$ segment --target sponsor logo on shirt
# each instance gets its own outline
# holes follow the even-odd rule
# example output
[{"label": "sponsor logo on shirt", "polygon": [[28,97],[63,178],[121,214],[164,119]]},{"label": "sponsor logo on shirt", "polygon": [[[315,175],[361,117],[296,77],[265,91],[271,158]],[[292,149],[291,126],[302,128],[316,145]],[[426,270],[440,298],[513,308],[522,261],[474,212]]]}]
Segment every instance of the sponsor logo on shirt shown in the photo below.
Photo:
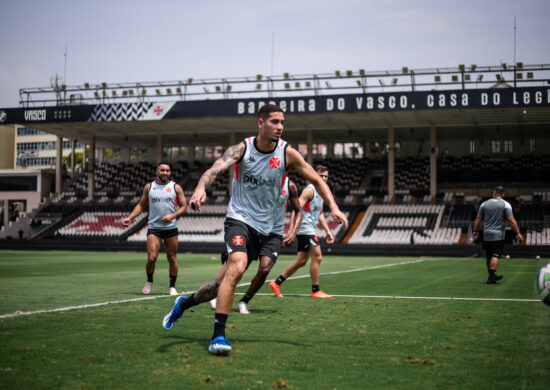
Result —
[{"label": "sponsor logo on shirt", "polygon": [[257,186],[272,186],[277,185],[275,178],[269,178],[257,177],[250,175],[245,175],[244,178],[243,183],[246,184]]}]

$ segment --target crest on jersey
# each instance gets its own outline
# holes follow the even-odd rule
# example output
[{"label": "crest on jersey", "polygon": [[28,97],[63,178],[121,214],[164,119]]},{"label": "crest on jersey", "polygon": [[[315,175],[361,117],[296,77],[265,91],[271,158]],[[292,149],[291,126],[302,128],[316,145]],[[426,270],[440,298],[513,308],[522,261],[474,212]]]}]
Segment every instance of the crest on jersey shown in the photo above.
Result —
[{"label": "crest on jersey", "polygon": [[170,193],[172,190],[170,187],[167,187],[166,190],[166,192]]},{"label": "crest on jersey", "polygon": [[280,166],[280,159],[275,157],[273,157],[269,160],[269,164],[271,168],[279,168]]}]

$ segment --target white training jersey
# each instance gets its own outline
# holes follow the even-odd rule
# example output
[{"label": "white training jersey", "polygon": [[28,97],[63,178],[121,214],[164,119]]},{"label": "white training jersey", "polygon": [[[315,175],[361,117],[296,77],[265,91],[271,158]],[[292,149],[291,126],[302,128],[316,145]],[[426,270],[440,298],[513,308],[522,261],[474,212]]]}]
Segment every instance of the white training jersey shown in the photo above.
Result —
[{"label": "white training jersey", "polygon": [[175,189],[175,182],[171,181],[166,184],[158,184],[156,180],[152,182],[148,194],[149,204],[148,229],[167,230],[177,228],[176,221],[175,218],[167,224],[161,219],[166,215],[174,213],[177,209],[177,195]]},{"label": "white training jersey", "polygon": [[274,210],[274,222],[271,234],[281,235],[282,236],[284,232],[284,226],[285,214],[287,209],[289,197],[289,181],[288,177],[285,177],[283,185],[281,187],[281,192],[276,206]]},{"label": "white training jersey", "polygon": [[322,211],[323,207],[323,200],[319,193],[316,190],[312,183],[304,188],[311,188],[313,191],[313,197],[310,201],[305,204],[303,212],[303,217],[301,225],[298,231],[299,235],[317,235],[317,227],[319,216]]},{"label": "white training jersey", "polygon": [[246,149],[240,159],[235,165],[234,179],[232,185],[232,193],[228,207],[227,217],[243,222],[263,235],[268,235],[272,230],[274,222],[274,212],[281,190],[281,185],[286,175],[286,148],[289,144],[283,140],[279,140],[272,151],[265,153],[256,148],[256,137],[250,137],[244,140]]}]

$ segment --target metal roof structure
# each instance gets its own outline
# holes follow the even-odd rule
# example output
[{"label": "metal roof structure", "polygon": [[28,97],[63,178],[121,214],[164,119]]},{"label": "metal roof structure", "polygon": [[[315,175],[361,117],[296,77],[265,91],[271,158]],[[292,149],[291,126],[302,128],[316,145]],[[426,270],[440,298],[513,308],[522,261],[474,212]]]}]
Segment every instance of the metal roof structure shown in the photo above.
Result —
[{"label": "metal roof structure", "polygon": [[[27,88],[20,91],[20,107],[0,109],[0,123],[32,127],[84,143],[94,137],[96,147],[150,146],[156,144],[157,134],[162,134],[164,146],[227,144],[229,133],[235,133],[236,139],[256,133],[255,114],[261,105],[270,102],[281,106],[286,114],[284,138],[292,142],[304,141],[308,130],[314,131],[315,142],[358,142],[387,139],[387,128],[394,128],[396,139],[427,138],[430,127],[437,127],[439,139],[475,139],[497,131],[512,137],[548,137],[547,130],[550,120],[550,65],[526,65],[519,63],[514,66],[501,65],[490,67],[460,65],[456,68],[364,72],[338,71],[330,75],[303,75],[261,76],[227,79],[191,80],[172,82],[112,84],[104,83],[80,86],[66,86],[56,81],[48,88]],[[158,90],[157,95],[144,91]]]}]

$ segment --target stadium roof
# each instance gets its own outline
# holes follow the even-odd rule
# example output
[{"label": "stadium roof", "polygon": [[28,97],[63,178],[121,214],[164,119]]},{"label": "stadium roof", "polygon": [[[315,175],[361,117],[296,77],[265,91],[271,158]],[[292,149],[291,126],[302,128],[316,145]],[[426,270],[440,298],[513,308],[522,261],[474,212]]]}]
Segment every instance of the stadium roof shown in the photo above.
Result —
[{"label": "stadium roof", "polygon": [[32,127],[54,134],[84,142],[95,135],[97,147],[145,146],[156,145],[156,134],[163,134],[164,146],[178,146],[188,144],[227,144],[229,132],[236,132],[236,139],[256,133],[255,113],[262,104],[272,102],[282,107],[286,113],[285,138],[292,142],[305,142],[307,130],[314,130],[315,143],[351,141],[357,142],[386,139],[388,127],[395,128],[395,137],[402,140],[427,137],[430,126],[438,127],[438,139],[478,139],[496,131],[516,137],[549,137],[544,133],[550,123],[550,87],[529,87],[521,88],[456,90],[376,93],[266,98],[223,99],[202,101],[152,102],[17,108],[0,110],[0,122]]}]

